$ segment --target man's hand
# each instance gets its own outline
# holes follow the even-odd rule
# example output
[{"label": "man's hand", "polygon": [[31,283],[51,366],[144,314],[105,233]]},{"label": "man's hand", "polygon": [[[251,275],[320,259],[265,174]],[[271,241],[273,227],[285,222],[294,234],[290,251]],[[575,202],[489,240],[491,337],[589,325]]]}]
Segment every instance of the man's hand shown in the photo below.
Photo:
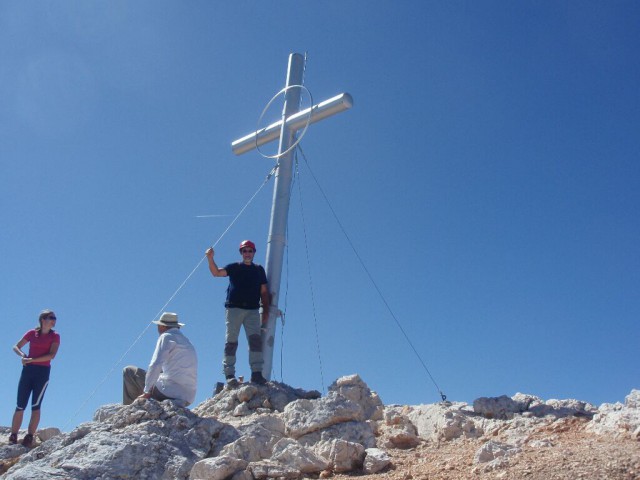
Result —
[{"label": "man's hand", "polygon": [[137,399],[149,399],[151,398],[151,394],[149,393],[144,393],[137,397]]},{"label": "man's hand", "polygon": [[206,255],[209,259],[213,259],[214,254],[214,250],[213,247],[211,247],[207,249],[205,253]]}]

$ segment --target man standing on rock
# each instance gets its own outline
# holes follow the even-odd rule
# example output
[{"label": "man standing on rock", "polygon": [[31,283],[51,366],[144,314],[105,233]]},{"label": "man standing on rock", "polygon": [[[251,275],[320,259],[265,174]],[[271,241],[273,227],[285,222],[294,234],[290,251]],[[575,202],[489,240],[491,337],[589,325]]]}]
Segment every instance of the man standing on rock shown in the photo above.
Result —
[{"label": "man standing on rock", "polygon": [[[249,346],[249,361],[252,373],[250,381],[261,385],[267,383],[262,373],[263,363],[261,328],[268,321],[270,298],[265,270],[262,266],[253,263],[256,250],[255,244],[248,240],[240,242],[239,250],[242,257],[242,262],[228,264],[223,268],[219,268],[214,261],[214,250],[211,246],[206,252],[211,274],[215,277],[229,277],[229,283],[225,305],[226,309],[226,326],[223,368],[228,387],[234,387],[238,385],[235,375],[236,354],[240,329],[243,325]],[[260,302],[262,306],[262,319],[260,312]]]},{"label": "man standing on rock", "polygon": [[178,322],[178,317],[176,313],[164,312],[159,320],[154,322],[157,326],[159,337],[147,372],[135,366],[126,366],[123,371],[123,404],[130,405],[136,398],[153,399],[160,401],[170,399],[183,406],[187,406],[193,402],[195,398],[197,383],[197,357],[194,347],[180,329],[184,324]]}]

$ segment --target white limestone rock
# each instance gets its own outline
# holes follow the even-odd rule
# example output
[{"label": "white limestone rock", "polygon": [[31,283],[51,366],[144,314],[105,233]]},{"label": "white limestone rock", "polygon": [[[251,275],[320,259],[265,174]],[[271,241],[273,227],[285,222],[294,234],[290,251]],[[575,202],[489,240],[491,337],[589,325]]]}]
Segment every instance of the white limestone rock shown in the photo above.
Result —
[{"label": "white limestone rock", "polygon": [[57,435],[23,456],[5,475],[6,480],[42,478],[86,479],[103,478],[180,478],[187,479],[194,463],[205,457],[212,447],[216,433],[223,427],[214,419],[198,417],[188,410],[177,406],[170,401],[158,402],[150,400],[136,402],[117,411],[104,422],[89,422],[81,425],[71,432]]},{"label": "white limestone rock", "polygon": [[98,408],[94,413],[93,417],[93,421],[98,422],[104,422],[124,408],[126,408],[126,406],[122,404],[107,404]]},{"label": "white limestone rock", "polygon": [[347,441],[340,439],[334,439],[320,442],[313,448],[317,453],[329,461],[330,469],[338,473],[346,472],[358,469],[363,465],[365,454],[365,449],[361,444]]},{"label": "white limestone rock", "polygon": [[276,442],[281,439],[283,435],[278,431],[271,430],[260,423],[254,423],[239,428],[240,437],[222,448],[221,455],[233,457],[242,459],[248,462],[256,462],[261,460],[270,458],[272,453],[272,449]]},{"label": "white limestone rock", "polygon": [[268,478],[287,479],[287,478],[296,479],[300,478],[301,472],[292,467],[275,462],[266,460],[264,461],[250,464],[248,468],[254,479],[260,480]]},{"label": "white limestone rock", "polygon": [[228,456],[219,456],[214,458],[206,458],[195,463],[189,475],[189,480],[223,480],[228,477],[233,475],[238,472],[244,471],[248,465],[248,461]]},{"label": "white limestone rock", "polygon": [[597,412],[597,408],[593,405],[587,402],[571,399],[557,400],[559,399],[550,399],[542,404],[538,404],[531,407],[527,410],[538,417],[551,416],[556,418],[575,417],[586,417],[591,418]]},{"label": "white limestone rock", "polygon": [[361,406],[338,393],[330,392],[327,397],[316,400],[298,400],[290,403],[284,408],[283,418],[285,423],[287,435],[294,438],[298,438],[306,434],[320,430],[340,423],[352,421],[364,421],[364,413]]},{"label": "white limestone rock", "polygon": [[413,448],[420,444],[421,440],[417,433],[417,429],[407,417],[411,407],[401,406],[390,406],[384,408],[383,421],[377,423],[379,432],[377,445],[387,448],[393,448],[406,449]]},{"label": "white limestone rock", "polygon": [[475,453],[473,462],[476,464],[490,462],[500,458],[505,458],[515,456],[522,451],[520,448],[491,440],[483,444]]},{"label": "white limestone rock", "polygon": [[372,474],[377,473],[381,471],[387,467],[391,462],[389,455],[384,451],[377,448],[369,448],[365,450],[365,455],[363,467],[363,471],[367,474]]},{"label": "white limestone rock", "polygon": [[287,404],[298,399],[315,399],[320,397],[320,393],[316,391],[307,391],[300,389],[295,389],[287,385],[276,382],[271,382],[261,387],[253,384],[244,384],[240,387],[235,389],[225,389],[213,397],[204,401],[193,409],[194,414],[204,417],[214,417],[222,421],[234,423],[233,414],[239,405],[244,405],[238,412],[245,416],[249,413],[267,413],[282,412]]},{"label": "white limestone rock", "polygon": [[366,448],[371,448],[376,446],[376,439],[371,424],[367,422],[359,422],[353,421],[340,423],[302,436],[297,438],[298,442],[306,446],[311,446],[320,442],[325,442],[334,439],[339,439],[350,442],[360,444]]},{"label": "white limestone rock", "polygon": [[329,392],[336,392],[362,407],[364,414],[366,420],[381,420],[383,416],[384,406],[381,400],[376,392],[371,391],[367,384],[356,374],[341,377],[329,386]]},{"label": "white limestone rock", "polygon": [[39,429],[36,434],[40,441],[44,442],[56,436],[61,434],[61,433],[60,429],[53,427],[46,427],[48,428]]},{"label": "white limestone rock", "polygon": [[290,466],[305,474],[310,473],[318,473],[328,468],[329,464],[328,460],[318,455],[313,449],[303,446],[295,440],[288,438],[283,438],[274,445],[272,459],[279,463]]},{"label": "white limestone rock", "polygon": [[633,389],[625,398],[624,404],[618,402],[614,404],[605,403],[600,406],[592,420],[587,426],[587,431],[600,435],[604,435],[611,434],[615,437],[620,437],[629,436],[640,441],[640,390]]},{"label": "white limestone rock", "polygon": [[471,411],[468,410],[468,404],[461,402],[444,402],[442,403],[414,406],[409,409],[407,417],[416,428],[418,436],[426,440],[441,441],[448,441],[459,437],[468,438],[477,438],[483,435],[484,431],[482,422],[478,421],[477,423]]},{"label": "white limestone rock", "polygon": [[522,412],[522,405],[506,395],[503,395],[499,397],[481,397],[473,401],[473,408],[474,412],[488,419],[509,419],[513,418],[514,414]]}]

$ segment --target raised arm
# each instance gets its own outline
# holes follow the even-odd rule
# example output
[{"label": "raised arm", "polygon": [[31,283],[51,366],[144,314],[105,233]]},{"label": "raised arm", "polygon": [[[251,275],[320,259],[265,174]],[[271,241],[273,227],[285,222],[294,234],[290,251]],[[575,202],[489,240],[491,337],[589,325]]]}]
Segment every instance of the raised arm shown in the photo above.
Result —
[{"label": "raised arm", "polygon": [[206,252],[207,260],[208,258],[209,269],[211,273],[214,277],[227,277],[227,271],[223,268],[218,267],[214,260],[214,250],[211,246]]}]

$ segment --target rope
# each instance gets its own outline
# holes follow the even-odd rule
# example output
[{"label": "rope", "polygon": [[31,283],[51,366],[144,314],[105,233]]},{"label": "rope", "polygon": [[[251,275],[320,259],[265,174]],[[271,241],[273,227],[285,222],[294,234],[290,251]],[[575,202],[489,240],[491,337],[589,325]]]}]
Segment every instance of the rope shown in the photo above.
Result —
[{"label": "rope", "polygon": [[[64,431],[68,427],[98,390],[106,381],[121,362],[144,335],[149,328],[176,296],[189,280],[200,266],[206,257],[206,253],[185,279],[165,303],[134,341],[114,364],[104,377],[83,402],[71,417],[63,429]],[[274,166],[260,186],[243,207],[213,245],[215,247],[231,228],[274,174],[278,165]]]},{"label": "rope", "polygon": [[[299,198],[301,211],[301,216],[303,228],[307,265],[309,278],[310,291],[316,338],[316,342],[320,371],[322,390],[324,393],[325,389],[322,360],[320,347],[318,327],[318,323],[313,285],[309,252],[308,239],[307,235],[302,192],[300,185],[302,185],[298,178],[297,186],[298,185]],[[297,152],[296,155],[296,176],[299,175],[298,169]]]},{"label": "rope", "polygon": [[342,232],[347,240],[358,260],[393,319],[421,364],[423,368],[434,385],[443,401],[446,401],[447,396],[443,393],[407,334],[388,303],[358,252],[339,219],[329,200],[312,170],[301,146],[297,145],[300,151],[312,177],[319,189]]}]

